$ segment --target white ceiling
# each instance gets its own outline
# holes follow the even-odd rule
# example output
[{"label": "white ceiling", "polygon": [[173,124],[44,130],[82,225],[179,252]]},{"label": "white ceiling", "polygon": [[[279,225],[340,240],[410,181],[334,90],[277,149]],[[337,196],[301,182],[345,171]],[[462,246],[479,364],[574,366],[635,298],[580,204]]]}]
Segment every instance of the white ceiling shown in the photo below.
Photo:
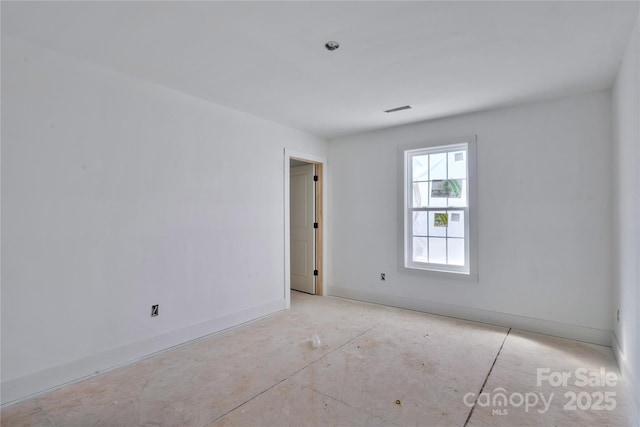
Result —
[{"label": "white ceiling", "polygon": [[[451,2],[41,2],[2,2],[2,32],[195,96],[324,137],[330,137],[394,125],[610,87],[638,14],[638,2]],[[332,53],[323,48],[327,40],[338,40],[342,46]],[[413,109],[386,115],[382,110],[409,104]]]}]

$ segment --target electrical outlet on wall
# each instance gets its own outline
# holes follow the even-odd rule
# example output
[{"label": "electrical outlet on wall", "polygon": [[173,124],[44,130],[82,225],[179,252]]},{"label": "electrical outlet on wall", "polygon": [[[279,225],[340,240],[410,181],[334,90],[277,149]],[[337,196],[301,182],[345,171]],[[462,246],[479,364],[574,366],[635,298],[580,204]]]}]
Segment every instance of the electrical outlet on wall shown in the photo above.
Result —
[{"label": "electrical outlet on wall", "polygon": [[620,311],[618,308],[616,316],[617,318],[617,322],[621,321],[620,320]]},{"label": "electrical outlet on wall", "polygon": [[155,317],[159,315],[159,305],[152,305],[151,312],[151,317]]},{"label": "electrical outlet on wall", "polygon": [[385,273],[381,273],[380,276],[380,280],[382,281],[386,281],[386,275]]}]

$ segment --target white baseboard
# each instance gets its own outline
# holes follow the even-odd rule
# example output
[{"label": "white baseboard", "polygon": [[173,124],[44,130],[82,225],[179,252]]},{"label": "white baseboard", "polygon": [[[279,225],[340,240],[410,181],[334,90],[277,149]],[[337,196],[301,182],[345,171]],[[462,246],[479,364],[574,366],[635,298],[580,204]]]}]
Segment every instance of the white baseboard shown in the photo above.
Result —
[{"label": "white baseboard", "polygon": [[607,346],[611,346],[611,331],[568,324],[492,311],[440,303],[419,299],[344,288],[332,286],[330,295],[351,299],[391,306],[485,323],[548,335],[572,339]]},{"label": "white baseboard", "polygon": [[2,405],[13,403],[26,398],[105,372],[153,355],[157,353],[188,342],[280,311],[285,308],[285,300],[282,299],[223,316],[134,343],[96,354],[47,369],[37,373],[1,382],[1,391]]},{"label": "white baseboard", "polygon": [[614,332],[611,332],[611,345],[613,353],[621,372],[623,379],[632,402],[635,417],[633,426],[640,427],[640,385],[634,375],[628,364],[628,362],[623,353],[618,340]]}]

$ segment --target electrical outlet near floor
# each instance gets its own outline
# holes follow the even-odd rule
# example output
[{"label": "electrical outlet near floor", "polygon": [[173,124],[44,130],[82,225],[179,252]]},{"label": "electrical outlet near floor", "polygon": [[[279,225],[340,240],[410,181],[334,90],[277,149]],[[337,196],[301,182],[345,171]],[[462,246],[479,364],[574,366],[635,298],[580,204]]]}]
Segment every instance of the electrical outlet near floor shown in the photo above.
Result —
[{"label": "electrical outlet near floor", "polygon": [[155,317],[159,315],[159,305],[152,305],[151,312],[151,317]]},{"label": "electrical outlet near floor", "polygon": [[385,273],[381,273],[380,275],[380,279],[381,281],[385,281],[386,279],[386,275]]}]

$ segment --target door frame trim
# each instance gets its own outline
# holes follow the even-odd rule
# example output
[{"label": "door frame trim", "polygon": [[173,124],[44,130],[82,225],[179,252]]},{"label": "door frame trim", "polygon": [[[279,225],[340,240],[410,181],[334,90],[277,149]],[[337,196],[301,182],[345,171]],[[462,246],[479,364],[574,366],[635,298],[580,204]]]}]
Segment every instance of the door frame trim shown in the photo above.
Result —
[{"label": "door frame trim", "polygon": [[[326,179],[326,170],[327,158],[313,154],[297,151],[286,148],[284,150],[284,257],[284,287],[285,307],[290,309],[291,299],[290,256],[290,160],[295,159],[303,161],[322,165],[322,178],[323,182],[321,186],[322,208],[324,214],[326,211],[327,190]],[[322,253],[322,261],[319,273],[319,277],[326,278],[326,258],[327,239],[326,214],[319,219],[322,223],[321,231]],[[319,295],[327,295],[327,288],[326,283],[322,283],[321,286],[316,286],[316,293]]]}]

